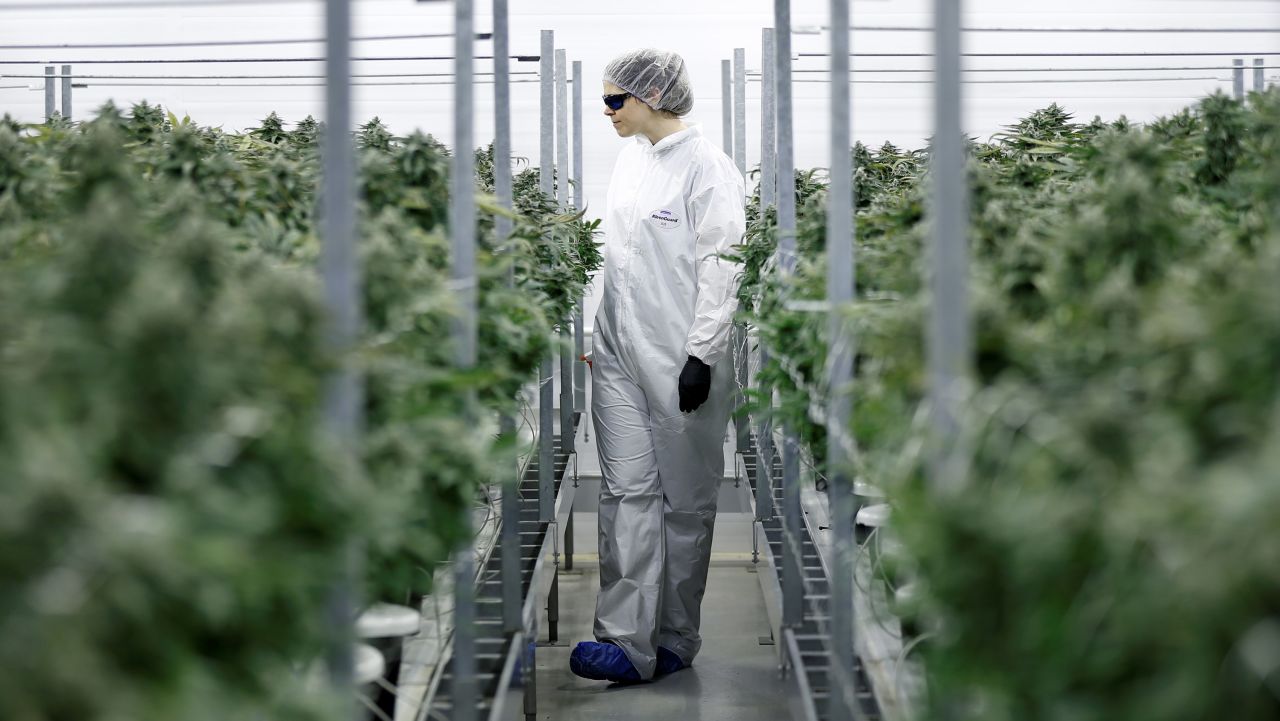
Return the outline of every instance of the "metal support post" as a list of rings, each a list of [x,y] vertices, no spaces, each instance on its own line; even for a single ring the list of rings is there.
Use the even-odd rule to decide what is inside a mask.
[[[530,634],[526,641],[522,661],[523,701],[523,709],[525,721],[536,721],[537,706],[536,659],[536,635]]]
[[[501,546],[501,581],[503,604],[503,627],[505,633],[510,634],[520,631],[522,624],[522,583],[519,529],[520,511],[519,484],[519,463],[513,463],[507,466],[513,477],[506,479],[502,489],[500,538]],[[513,416],[504,416],[501,420],[501,430],[503,437],[514,442],[517,436],[517,427]]]
[[[1263,92],[1265,89],[1265,60],[1262,58],[1254,58],[1253,63],[1253,90],[1256,92]]]
[[[733,156],[739,171],[745,177],[747,165],[746,154],[746,81],[745,48],[735,48],[733,61],[734,81],[734,149]]]
[[[760,211],[763,215],[776,201],[776,87],[774,81],[776,57],[775,48],[775,30],[765,27],[762,31],[761,78],[762,91]],[[763,522],[774,518],[774,502],[772,480],[772,462],[774,454],[771,422],[763,420],[757,431],[758,461],[758,482],[756,492],[757,520]],[[768,354],[762,342],[759,350],[761,367],[768,363]],[[762,383],[761,390],[764,397],[771,397],[770,391]]]
[[[555,645],[558,641],[559,601],[558,585],[559,579],[559,571],[557,568],[553,575],[547,601],[548,635],[548,645]]]
[[[1243,100],[1245,96],[1245,80],[1244,59],[1233,59],[1233,97],[1238,100]]]
[[[775,0],[777,117],[776,137],[778,157],[778,255],[780,271],[786,276],[793,274],[796,262],[795,243],[796,209],[795,205],[791,62],[791,15],[790,0]],[[801,576],[800,541],[799,531],[802,520],[799,505],[799,449],[794,429],[784,427],[783,460],[783,624],[797,628],[803,621],[803,589]]]
[[[956,493],[963,482],[963,454],[959,446],[958,407],[961,388],[969,376],[972,354],[972,333],[968,300],[967,197],[965,170],[965,141],[962,124],[961,43],[961,0],[935,0],[935,151],[931,159],[932,191],[929,266],[929,282],[931,293],[927,345],[929,423],[931,434],[928,476],[933,487],[941,492]]]
[[[495,97],[494,183],[498,204],[509,211],[513,207],[511,165],[509,14],[509,0],[493,0],[493,25]],[[519,542],[519,463],[513,463],[509,468],[511,474],[502,488],[501,567],[504,631],[512,635],[522,628],[522,591]],[[512,232],[512,220],[500,214],[495,219],[495,231],[499,242],[505,241]],[[502,436],[514,442],[517,436],[516,421],[511,415],[505,415],[501,420]],[[514,286],[514,276],[509,268],[507,282],[509,287]]]
[[[322,139],[323,170],[319,209],[321,221],[322,243],[320,262],[325,306],[329,316],[327,346],[340,357],[347,358],[361,337],[362,311],[359,261],[355,242],[356,214],[355,155],[351,137],[350,28],[350,0],[325,0],[326,60],[325,130]],[[328,655],[329,680],[338,698],[351,699],[354,688],[354,621],[357,605],[355,582],[362,574],[355,543],[348,546],[347,559],[337,576],[328,604],[327,623],[333,632]],[[363,425],[364,390],[361,377],[355,366],[348,361],[335,370],[326,383],[324,398],[325,426],[346,466],[358,467],[360,437]],[[46,106],[52,115],[52,78],[46,81]],[[356,718],[354,705],[341,716]]]
[[[800,448],[797,438],[790,428],[784,428],[782,455],[783,487],[782,507],[783,517],[782,529],[783,571],[783,625],[792,628],[802,626],[804,613],[804,591],[802,575],[802,558],[801,533],[803,518],[800,506],[799,461]]]
[[[583,106],[582,99],[583,83],[581,61],[572,61],[572,73],[573,117],[572,122],[573,208],[580,213],[586,206],[583,166]],[[582,359],[585,352],[584,311],[584,300],[580,298],[578,302],[574,320],[574,408],[580,412],[586,412],[585,386],[586,380],[586,364]],[[577,463],[575,462],[574,480],[577,484]]]
[[[61,98],[62,107],[61,112],[63,118],[69,122],[72,118],[72,95],[73,87],[71,71],[71,65],[62,65]]]
[[[474,150],[474,0],[455,0],[454,152],[452,156],[449,229],[452,240],[452,280],[459,299],[460,312],[455,324],[456,366],[464,372],[475,367],[477,354],[477,289],[475,268],[476,246],[475,161]],[[455,622],[453,644],[453,700],[452,721],[476,721],[478,695],[475,650],[475,557],[471,546],[470,517],[466,514],[462,520],[465,539],[454,555]],[[475,413],[474,398],[468,397],[466,412],[469,416]]]
[[[726,155],[733,156],[732,97],[732,70],[730,60],[721,60],[722,78],[722,146]]]
[[[775,514],[773,475],[772,471],[776,450],[773,441],[772,421],[766,417],[762,420],[757,432],[758,459],[757,474],[758,483],[756,490],[757,520],[762,522],[772,520]],[[762,397],[772,399],[772,391],[768,384],[761,382],[759,390]],[[760,358],[762,367],[770,361],[762,341],[760,351]]]
[[[826,469],[832,526],[831,631],[831,690],[827,717],[833,721],[853,721],[856,703],[853,571],[856,556],[854,552],[854,527],[853,480],[850,468],[853,443],[849,432],[851,409],[849,386],[853,376],[854,339],[847,331],[840,313],[855,297],[855,229],[854,224],[850,57],[850,3],[846,0],[830,0],[831,47],[830,168],[825,247],[828,255],[827,297],[829,305],[828,406]]]
[[[569,512],[565,527],[564,548],[564,570],[569,571],[573,571],[574,539],[574,514]]]
[[[568,81],[568,67],[566,51],[562,49],[556,49],[554,54],[555,66],[555,96],[556,160],[555,174],[558,206],[563,209],[571,206],[569,136]]]
[[[554,351],[544,359],[540,376],[539,451],[539,521],[546,523],[553,522],[555,517],[554,460]],[[554,132],[555,128],[554,89],[554,31],[542,30],[541,35],[540,77],[541,82],[540,163],[540,191],[548,198],[555,200],[554,175]]]
[[[760,198],[760,207],[762,213],[776,202],[776,89],[774,74],[776,61],[775,52],[775,31],[771,28],[764,28],[762,34],[761,85],[762,89],[762,110]]]
[[[45,66],[45,84],[44,88],[45,102],[45,118],[46,122],[50,121],[56,111],[55,102],[56,102],[55,81],[55,66]]]
[[[569,143],[568,67],[566,51],[558,48],[555,52],[557,163],[556,173],[559,205],[564,210],[572,207],[570,179],[571,173]],[[570,454],[575,453],[573,416],[574,408],[574,363],[573,314],[571,310],[571,314],[560,321],[560,435],[562,452]]]
[[[733,60],[734,92],[733,96],[734,128],[733,157],[739,172],[746,177],[746,73],[744,48],[735,48]],[[745,389],[747,381],[747,370],[748,364],[746,356],[747,336],[745,324],[738,323],[734,330],[734,346],[738,350],[735,367],[738,389]],[[745,453],[749,448],[749,422],[745,415],[736,415],[734,421],[737,453]],[[735,469],[735,487],[740,481],[740,475]],[[744,402],[745,396],[739,392],[739,406]]]

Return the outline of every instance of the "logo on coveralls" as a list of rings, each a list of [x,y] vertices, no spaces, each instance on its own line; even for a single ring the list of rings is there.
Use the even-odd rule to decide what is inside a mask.
[[[663,230],[672,230],[678,227],[681,219],[668,210],[656,210],[650,213],[649,218],[649,223]]]

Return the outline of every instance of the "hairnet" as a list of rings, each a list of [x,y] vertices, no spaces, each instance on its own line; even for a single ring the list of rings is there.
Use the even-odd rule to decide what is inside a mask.
[[[656,110],[666,110],[678,116],[686,115],[693,108],[693,97],[691,85],[684,61],[679,54],[669,51],[647,48],[627,53],[612,60],[605,68],[603,79],[638,98]]]

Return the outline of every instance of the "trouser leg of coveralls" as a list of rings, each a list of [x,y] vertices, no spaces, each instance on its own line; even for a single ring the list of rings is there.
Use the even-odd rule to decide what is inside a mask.
[[[664,552],[663,531],[663,506],[647,402],[643,390],[632,380],[603,341],[594,351],[592,386],[592,411],[602,475],[599,514],[600,589],[597,599],[594,633],[598,640],[615,642],[625,651],[643,680],[652,678],[656,664],[657,618],[660,603]]]
[[[725,467],[723,448],[728,411],[727,402],[731,389],[727,378],[716,378],[709,401],[692,414],[673,419],[653,418],[653,427],[664,505],[665,570],[659,617],[658,645],[675,653],[688,666],[700,650],[700,609],[707,581],[720,481]]]

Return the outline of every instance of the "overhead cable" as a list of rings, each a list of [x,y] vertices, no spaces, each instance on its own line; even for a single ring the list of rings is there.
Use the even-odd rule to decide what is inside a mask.
[[[1053,72],[1116,72],[1139,71],[1147,72],[1166,71],[1203,71],[1222,70],[1226,71],[1238,69],[1234,66],[1215,65],[1217,66],[1149,66],[1127,67],[1045,67],[1019,68],[964,68],[962,72],[973,73]],[[865,73],[893,74],[904,73],[932,73],[934,69],[928,68],[913,69],[891,68],[861,68],[851,71],[856,74]],[[815,74],[830,72],[826,69],[794,69],[793,73]],[[1265,66],[1249,65],[1245,69],[1280,69],[1280,66]],[[748,76],[760,76],[758,71],[749,72]]]
[[[135,9],[196,7],[214,5],[249,5],[300,4],[313,3],[319,5],[318,0],[191,0],[184,2],[173,0],[83,0],[76,2],[18,2],[0,3],[0,11],[55,11],[62,10]]]
[[[254,58],[192,58],[184,59],[174,58],[152,59],[93,59],[71,60],[52,59],[30,60],[0,60],[1,65],[81,64],[193,64],[222,63],[273,63],[296,62],[322,62],[327,59],[321,55],[317,57],[276,57]],[[450,55],[431,55],[429,56],[378,56],[352,57],[351,61],[451,61],[455,58]],[[512,58],[518,62],[537,62],[540,56],[513,55]],[[476,59],[492,59],[493,55],[477,55]]]
[[[1036,57],[1200,57],[1223,56],[1231,57],[1260,56],[1280,56],[1280,51],[1251,52],[1237,51],[1135,51],[1103,52],[970,52],[962,53],[962,57],[996,57],[1013,58]],[[933,57],[933,53],[923,52],[851,52],[850,57],[915,58]],[[798,57],[829,57],[829,53],[813,52],[798,53]]]
[[[0,78],[43,79],[55,79],[98,80],[110,79],[119,80],[243,80],[324,79],[329,76],[322,74],[282,74],[260,75],[139,75],[55,74],[16,74],[2,73]],[[401,78],[430,77],[454,77],[453,72],[446,73],[382,73],[352,74],[352,78]],[[538,75],[538,71],[519,71],[508,73],[512,75]],[[476,76],[492,76],[493,72],[478,72]]]
[[[326,82],[302,82],[298,83],[282,82],[272,82],[252,83],[232,82],[228,83],[158,82],[146,83],[109,81],[111,82],[88,82],[82,87],[197,87],[201,88],[234,87],[326,87]],[[387,82],[354,82],[349,85],[356,86],[454,86],[453,82],[431,81],[389,81]],[[538,80],[528,79],[526,80],[509,80],[512,84],[541,82]],[[475,84],[493,84],[494,80],[476,80]]]
[[[1115,78],[1092,78],[1082,79],[1060,78],[1027,79],[961,80],[967,84],[1049,84],[1072,83],[1121,83],[1144,82],[1160,82],[1212,80],[1226,82],[1230,79],[1213,76],[1186,76],[1182,77]],[[904,85],[911,84],[932,85],[934,80],[852,80],[856,84],[871,84]],[[829,83],[828,79],[798,79],[792,81],[798,83]],[[759,76],[750,78],[751,82],[759,82]]]
[[[253,46],[299,44],[320,44],[326,42],[326,38],[293,38],[289,39],[218,40],[198,41],[107,43],[23,44],[0,44],[0,50],[98,49],[136,49],[159,48]],[[430,39],[437,38],[453,38],[453,33],[421,33],[417,34],[385,35],[357,37],[350,38],[352,42]],[[476,38],[480,40],[491,39],[492,33],[477,33]]]
[[[1166,27],[1160,28],[1147,27],[1143,28],[1092,27],[991,27],[963,27],[962,32],[990,33],[1101,34],[1261,34],[1280,33],[1280,28],[1246,28],[1232,27],[1210,28]],[[882,32],[934,32],[934,28],[917,26],[864,26],[849,26],[851,31]],[[816,28],[823,31],[831,31],[831,26],[821,25]]]

